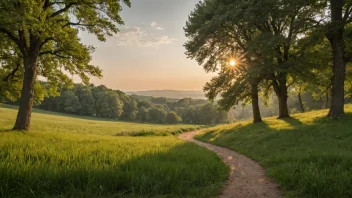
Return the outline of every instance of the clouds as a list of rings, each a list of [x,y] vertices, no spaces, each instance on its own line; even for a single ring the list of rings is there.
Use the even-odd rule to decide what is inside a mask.
[[[121,29],[121,31],[114,36],[114,40],[115,40],[117,45],[120,46],[129,46],[150,47],[155,47],[157,46],[171,43],[174,39],[164,35],[161,36],[155,35],[144,30],[143,31],[141,27],[136,27],[130,28],[126,27],[126,28]],[[154,23],[155,29],[160,26],[158,26],[155,22],[155,25]]]
[[[150,25],[151,27],[157,30],[160,30],[161,31],[165,29],[163,28],[159,25],[158,26],[157,22],[152,22]]]

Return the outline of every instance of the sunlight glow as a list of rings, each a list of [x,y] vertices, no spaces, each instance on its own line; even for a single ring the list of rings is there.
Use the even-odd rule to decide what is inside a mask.
[[[231,66],[235,66],[236,65],[236,61],[234,60],[230,60],[230,64]]]

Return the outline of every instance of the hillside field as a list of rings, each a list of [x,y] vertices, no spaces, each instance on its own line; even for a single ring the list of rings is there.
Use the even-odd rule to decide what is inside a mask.
[[[32,125],[31,132],[9,132],[15,120],[16,110],[7,108],[0,108],[0,149],[0,197],[209,197],[218,194],[228,175],[229,169],[216,154],[192,143],[184,142],[169,134],[175,131],[187,129],[193,129],[200,126],[180,125],[156,125],[97,120],[90,118],[70,117],[36,110],[32,115]],[[142,137],[116,136],[117,133],[132,133],[138,131],[157,131],[154,135],[167,134],[167,136],[154,136]]]
[[[58,132],[86,134],[105,135],[132,136],[162,136],[182,133],[182,132],[195,130],[204,127],[200,125],[195,125],[179,124],[175,125],[159,124],[148,124],[129,122],[124,122],[92,117],[83,117],[47,111],[37,109],[33,109],[33,117],[31,123],[31,128],[33,131],[48,132],[53,133]],[[4,105],[0,112],[0,126],[2,126],[2,130],[8,131],[12,128],[16,118],[17,112],[17,107],[10,105]]]
[[[264,123],[257,124],[253,124],[249,121],[241,122],[233,124],[223,125],[207,129],[197,136],[199,140],[229,148],[252,158],[261,164],[267,171],[268,175],[274,179],[281,187],[284,190],[287,197],[316,197],[327,198],[336,197],[343,198],[352,197],[352,105],[346,105],[347,116],[339,120],[334,120],[326,117],[328,110],[317,111],[293,115],[291,119],[279,120],[275,118],[268,118],[264,119]]]

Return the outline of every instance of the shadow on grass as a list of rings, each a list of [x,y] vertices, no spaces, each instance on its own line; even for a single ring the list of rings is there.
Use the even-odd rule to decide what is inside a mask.
[[[352,112],[347,112],[343,117],[337,118],[333,118],[325,116],[321,117],[314,118],[313,123],[319,124],[324,123],[332,123],[336,122],[336,123],[340,122],[344,122],[348,121],[347,122],[352,120]]]
[[[228,175],[228,169],[217,155],[203,148],[198,147],[192,143],[184,143],[165,151],[158,151],[135,156],[124,162],[112,155],[108,159],[104,153],[85,154],[87,159],[75,155],[64,151],[58,151],[57,156],[51,156],[49,159],[44,156],[26,152],[12,153],[13,156],[17,154],[16,160],[7,157],[1,153],[7,154],[5,150],[0,151],[1,162],[0,167],[4,167],[5,164],[10,163],[5,172],[0,172],[2,182],[0,182],[0,197],[43,197],[47,196],[74,197],[102,197],[106,196],[127,197],[133,196],[140,197],[210,197],[218,194]],[[63,162],[62,155],[67,156]]]
[[[304,125],[304,123],[300,121],[300,120],[293,117],[290,117],[288,118],[279,119],[282,120],[287,123],[291,125],[292,126],[297,126]]]

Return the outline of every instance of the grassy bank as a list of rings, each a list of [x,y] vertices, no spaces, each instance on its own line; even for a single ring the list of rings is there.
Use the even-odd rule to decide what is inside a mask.
[[[249,121],[209,128],[197,137],[200,140],[230,148],[254,159],[265,167],[269,176],[275,179],[281,186],[289,197],[324,197],[328,198],[335,197],[352,197],[352,105],[348,105],[346,109],[347,114],[346,118],[339,120],[333,120],[325,117],[327,111],[318,111],[294,115],[292,119],[279,120],[275,118],[270,118],[264,119],[264,123],[258,124],[253,124]]]
[[[179,134],[183,132],[195,130],[204,126],[199,125],[195,125],[179,124],[175,125],[161,124],[148,124],[128,122],[105,120],[100,118],[90,117],[83,117],[70,115],[35,109],[32,117],[32,130],[35,131],[55,133],[56,132],[62,132],[86,134],[111,135],[124,136],[162,136]],[[12,128],[16,118],[17,112],[17,106],[3,105],[0,111],[0,122],[1,130],[6,131]]]
[[[218,194],[228,174],[228,168],[216,154],[190,143],[186,143],[172,136],[158,137],[128,137],[112,136],[119,130],[124,130],[128,123],[101,121],[83,119],[44,114],[33,113],[32,132],[5,132],[13,125],[15,111],[7,109],[0,108],[0,130],[5,131],[0,133],[0,197],[208,197]],[[164,130],[159,127],[172,127],[174,126],[146,125],[135,126],[131,123],[130,127],[140,127],[147,126],[153,129]]]

